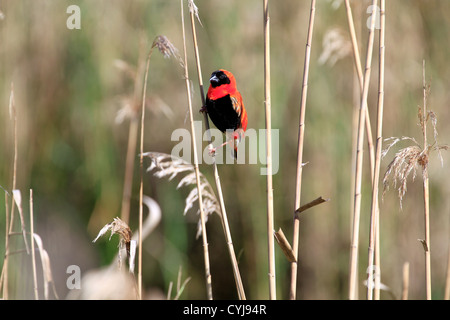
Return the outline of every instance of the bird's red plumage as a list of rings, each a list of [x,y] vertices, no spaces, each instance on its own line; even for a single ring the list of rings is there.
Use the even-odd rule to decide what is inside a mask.
[[[212,74],[211,83],[207,93],[206,109],[211,119],[218,129],[224,132],[227,130],[231,129],[235,131],[233,138],[239,142],[247,128],[248,120],[246,111],[241,94],[237,89],[235,77],[232,73],[224,69],[220,69]],[[213,85],[212,78],[218,74],[222,76],[221,80],[215,77]],[[237,146],[235,142],[235,151],[237,150]]]
[[[245,131],[247,127],[248,122],[247,113],[244,106],[241,94],[237,89],[236,82],[233,74],[227,70],[221,69],[219,70],[225,73],[230,81],[230,84],[223,84],[216,87],[210,86],[207,93],[207,98],[214,101],[229,95],[232,101],[232,106],[236,113],[240,115],[241,119],[239,127]],[[231,129],[238,129],[236,128],[228,128]]]

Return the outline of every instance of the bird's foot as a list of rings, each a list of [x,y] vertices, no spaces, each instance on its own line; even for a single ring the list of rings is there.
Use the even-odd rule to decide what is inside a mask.
[[[208,152],[211,157],[215,157],[216,152],[217,148],[212,147],[211,143],[208,148]]]

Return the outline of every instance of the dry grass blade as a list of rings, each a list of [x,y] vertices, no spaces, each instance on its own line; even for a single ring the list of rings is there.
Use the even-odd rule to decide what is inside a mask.
[[[129,258],[129,272],[132,274],[134,274],[135,264],[136,250],[137,244],[136,240],[132,240],[130,241]]]
[[[146,170],[149,172],[155,170],[154,175],[159,178],[168,177],[169,181],[181,174],[186,174],[180,181],[177,186],[177,190],[182,187],[191,185],[196,187],[189,193],[186,199],[184,214],[186,214],[194,205],[198,199],[198,188],[196,184],[196,178],[193,165],[181,159],[168,154],[155,152],[146,152],[143,156],[148,157],[152,160],[150,167]],[[214,213],[221,214],[220,206],[212,188],[205,176],[200,171],[200,186],[206,223],[209,215]],[[199,220],[197,232],[197,239],[201,233],[201,225]],[[199,209],[196,213],[200,214]]]
[[[288,260],[291,263],[296,262],[296,258],[293,252],[292,248],[284,234],[281,228],[279,230],[274,233],[275,238],[280,247]]]
[[[176,290],[177,290],[175,297],[172,299],[177,301],[183,292],[187,284],[191,279],[191,277],[186,278],[181,284],[182,268],[180,265],[178,273]],[[172,280],[169,284],[169,286],[167,296],[167,300],[169,300],[171,299],[173,284]]]
[[[325,199],[321,196],[300,207],[295,211],[295,218],[297,218],[298,219],[301,213],[313,207],[325,202],[327,202],[331,199]]]
[[[424,239],[417,239],[422,245],[425,252],[429,251],[429,248],[426,240]]]
[[[178,300],[181,295],[183,292],[187,284],[191,279],[191,277],[186,278],[183,282],[184,283],[181,283],[182,269],[181,265],[179,268],[179,269],[177,281],[177,293],[175,297],[174,296],[174,300]]]
[[[30,252],[26,235],[26,231],[25,222],[23,214],[22,199],[20,190],[13,190],[12,193],[13,193],[13,197],[18,209],[21,222],[21,225],[23,237],[26,249],[27,254],[31,253]]]
[[[56,291],[56,290],[52,274],[50,259],[48,253],[44,248],[43,243],[41,238],[38,234],[34,233],[33,236],[34,240],[37,244],[41,259],[43,273],[44,283],[44,296],[47,301],[49,298],[49,284],[53,285],[52,286],[53,293],[57,300],[59,298]]]

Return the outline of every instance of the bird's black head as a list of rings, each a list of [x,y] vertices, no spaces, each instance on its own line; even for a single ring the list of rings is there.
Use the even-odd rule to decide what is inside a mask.
[[[224,84],[230,84],[230,80],[226,73],[225,72],[221,70],[217,70],[212,73],[210,79],[211,86],[214,88]]]

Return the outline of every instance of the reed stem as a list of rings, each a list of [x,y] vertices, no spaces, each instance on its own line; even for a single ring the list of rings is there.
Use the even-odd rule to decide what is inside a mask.
[[[423,167],[423,186],[424,208],[425,239],[426,244],[425,249],[425,256],[426,288],[426,299],[431,301],[431,257],[430,250],[431,246],[430,241],[430,226],[429,191],[428,164],[427,162]],[[423,119],[423,132],[424,144],[423,149],[425,153],[428,153],[427,133],[426,134],[427,126],[427,90],[425,74],[425,59],[423,62]]]
[[[312,0],[311,3],[308,31],[305,54],[302,89],[301,97],[299,127],[298,137],[297,158],[296,181],[296,186],[294,210],[300,209],[301,197],[302,174],[303,168],[303,151],[304,145],[305,123],[306,106],[308,83],[309,70],[311,50],[312,39],[315,15],[315,7],[316,1]],[[291,277],[289,298],[292,300],[296,299],[298,269],[297,260],[298,262],[299,233],[300,221],[296,213],[294,213],[293,244],[293,251],[295,259],[295,262],[291,262]]]
[[[208,244],[206,229],[205,216],[203,205],[203,200],[198,160],[197,149],[197,143],[195,138],[195,133],[192,104],[191,93],[191,89],[189,81],[186,46],[185,26],[184,19],[183,0],[181,0],[181,10],[182,28],[183,38],[184,60],[184,75],[187,93],[189,111],[190,127],[191,125],[192,144],[194,159],[194,165],[198,194],[198,198],[200,213],[200,217],[202,232],[203,249],[205,269],[205,275],[207,296],[208,300],[213,300],[212,287],[212,281],[210,267]]]
[[[224,230],[226,240],[231,261],[239,299],[244,300],[246,299],[244,288],[242,282],[240,273],[235,253],[228,221],[220,179],[216,162],[214,156],[212,159],[214,173],[214,177],[221,210],[221,219]],[[197,69],[202,105],[205,105],[205,98],[201,67],[198,46],[195,23],[194,3],[190,0],[188,1],[190,8],[190,17],[194,48]],[[207,134],[208,143],[211,144],[211,136],[207,112],[204,112],[204,118],[205,130]]]
[[[274,240],[274,218],[273,197],[272,164],[272,152],[271,129],[271,99],[270,66],[270,28],[269,5],[269,0],[263,0],[264,22],[264,89],[265,97],[264,101],[265,105],[266,142],[266,154],[267,174],[266,178],[267,188],[267,234],[268,238],[269,282],[269,296],[271,300],[276,300],[276,284],[275,263]]]
[[[377,133],[376,148],[375,165],[373,178],[372,197],[370,220],[369,247],[368,250],[368,268],[367,297],[368,301],[373,299],[373,284],[374,280],[379,279],[379,273],[374,278],[373,271],[379,272],[379,265],[374,264],[374,255],[376,236],[379,229],[379,215],[378,200],[379,184],[382,144],[383,115],[384,103],[384,73],[385,51],[385,0],[381,0],[380,11],[379,53],[379,68],[378,99],[377,122]],[[375,265],[376,268],[371,268]]]
[[[364,77],[364,83],[361,100],[359,116],[356,157],[355,180],[353,224],[352,229],[352,237],[350,251],[349,291],[349,299],[352,300],[357,299],[356,293],[358,257],[359,237],[360,214],[361,202],[362,169],[363,161],[363,152],[364,130],[366,119],[367,100],[369,88],[373,47],[376,16],[376,10],[373,10],[371,18],[371,22],[367,47],[366,63]],[[373,0],[373,5],[375,8],[378,0]]]

